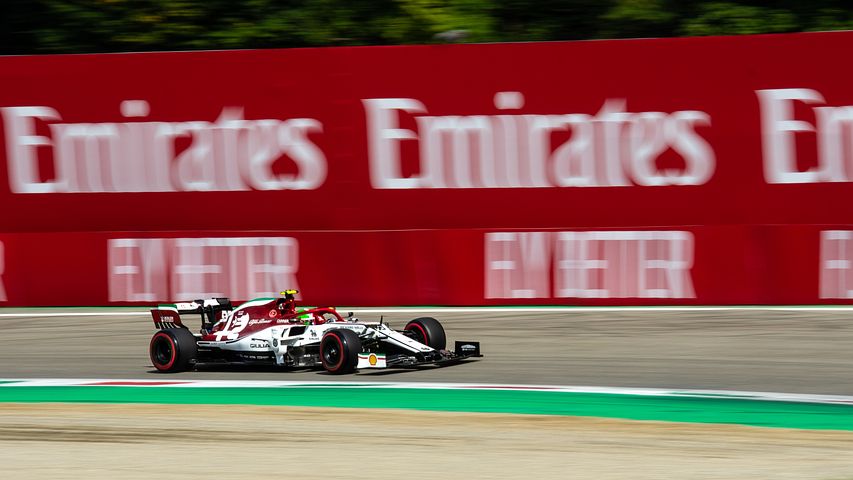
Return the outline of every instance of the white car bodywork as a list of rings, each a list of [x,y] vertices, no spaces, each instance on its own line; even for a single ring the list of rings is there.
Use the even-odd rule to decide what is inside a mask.
[[[349,314],[346,318],[333,307],[296,307],[293,294],[296,290],[283,292],[285,298],[262,298],[246,302],[232,310],[230,299],[218,298],[163,305],[151,310],[155,326],[161,331],[152,338],[149,349],[154,367],[163,372],[183,371],[197,364],[217,363],[277,365],[287,367],[323,367],[331,373],[346,373],[365,368],[412,367],[427,365],[447,365],[480,355],[478,342],[456,342],[455,351],[446,350],[446,337],[443,327],[436,319],[425,317],[409,320],[404,330],[395,330],[381,320],[377,322],[363,322]],[[182,320],[182,315],[197,314],[201,316],[201,329],[199,334],[192,333]]]
[[[301,362],[294,358],[292,363],[287,362],[287,353],[299,347],[318,346],[325,333],[330,330],[341,329],[353,330],[361,339],[373,339],[394,344],[403,349],[413,352],[426,353],[434,351],[434,349],[390,328],[387,324],[376,322],[361,322],[354,318],[345,322],[331,322],[320,325],[291,324],[287,325],[273,325],[266,329],[255,332],[251,336],[233,340],[223,340],[235,332],[226,330],[218,333],[223,333],[221,341],[199,341],[198,346],[204,348],[213,348],[225,351],[256,352],[261,354],[273,353],[277,365],[309,366],[317,362]],[[359,355],[365,357],[364,362],[359,359],[359,368],[385,368],[384,354],[373,354],[376,361],[371,363],[370,352],[364,352]]]

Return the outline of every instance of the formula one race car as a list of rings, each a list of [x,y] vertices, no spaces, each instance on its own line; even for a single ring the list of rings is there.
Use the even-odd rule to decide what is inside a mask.
[[[197,364],[216,363],[277,365],[287,367],[322,367],[330,373],[340,374],[366,368],[399,368],[457,363],[473,357],[481,357],[479,342],[456,342],[454,351],[446,351],[446,336],[442,326],[435,318],[425,317],[413,319],[399,332],[382,322],[361,322],[350,314],[344,318],[332,307],[297,309],[294,296],[297,290],[286,290],[283,298],[264,298],[252,300],[233,309],[229,298],[216,298],[159,306],[150,312],[159,331],[151,338],[149,347],[150,359],[159,372],[177,372],[191,369]],[[193,334],[183,322],[184,314],[198,314],[202,317],[200,334]]]

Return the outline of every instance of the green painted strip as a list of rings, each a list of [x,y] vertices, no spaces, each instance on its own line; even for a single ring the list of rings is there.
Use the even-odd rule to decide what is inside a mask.
[[[0,402],[207,404],[228,404],[361,408],[413,409],[417,410],[557,415],[700,423],[721,423],[783,428],[853,430],[853,405],[758,401],[741,399],[666,397],[558,392],[457,389],[322,388],[300,387],[257,388],[226,388],[208,387],[188,388],[103,386],[95,387],[47,386],[43,387],[10,387],[0,389]]]

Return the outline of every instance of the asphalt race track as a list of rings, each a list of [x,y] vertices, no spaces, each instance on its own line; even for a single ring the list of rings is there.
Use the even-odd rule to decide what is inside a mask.
[[[503,479],[532,478],[616,480],[669,478],[707,480],[787,478],[829,480],[853,478],[853,437],[852,432],[625,420],[547,415],[502,415],[475,413],[253,406],[185,405],[6,403],[0,410],[0,464],[8,478],[48,479],[79,478],[140,480],[162,475],[192,480],[210,477],[211,453],[228,445],[228,455],[213,465],[220,478],[255,478],[285,469],[292,476],[308,479],[406,476],[416,464],[420,476]],[[447,382],[734,390],[853,395],[852,313],[837,311],[799,312],[766,310],[726,311],[611,311],[551,313],[447,313],[433,315],[443,320],[449,339],[481,340],[484,359],[445,368],[397,371],[376,371],[336,377],[321,371],[234,368],[165,375],[153,372],[146,349],[154,328],[149,316],[95,308],[100,315],[57,315],[56,308],[42,316],[11,316],[9,309],[0,311],[0,378],[230,379],[318,381]],[[326,450],[335,459],[318,470],[316,462],[305,462],[306,453]],[[397,328],[419,313],[384,315]],[[178,461],[155,461],[166,452]],[[364,461],[379,455],[394,461]],[[379,315],[359,314],[366,321]],[[21,310],[30,315],[40,310]]]
[[[541,313],[457,313],[435,314],[444,323],[449,340],[481,340],[484,359],[446,368],[427,368],[419,370],[374,371],[335,377],[322,371],[233,368],[219,368],[168,375],[169,379],[257,379],[311,381],[356,381],[453,382],[736,390],[853,395],[853,313],[837,311],[801,312],[748,310],[744,311],[645,311]],[[154,328],[148,316],[117,316],[0,317],[0,378],[107,378],[162,379],[164,375],[154,372],[146,350]],[[385,314],[386,321],[399,328],[418,313]],[[378,318],[378,314],[361,314],[363,320]],[[16,311],[2,310],[7,315]]]

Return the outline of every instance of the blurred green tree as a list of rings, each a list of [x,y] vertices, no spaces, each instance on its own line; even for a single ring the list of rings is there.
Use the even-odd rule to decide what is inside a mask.
[[[743,34],[772,33],[798,31],[798,23],[794,14],[787,10],[749,5],[741,5],[731,2],[709,2],[699,6],[697,16],[684,21],[680,31],[687,36],[710,35]]]
[[[678,12],[669,6],[667,0],[618,0],[601,18],[601,31],[604,37],[616,38],[621,37],[642,37],[669,36],[677,25],[679,18]]]
[[[155,50],[256,48],[421,43],[452,41],[477,42],[504,41],[530,41],[694,35],[720,35],[845,29],[853,28],[853,3],[848,0],[775,1],[715,0],[680,1],[676,0],[4,0],[0,17],[0,53],[69,53]]]

